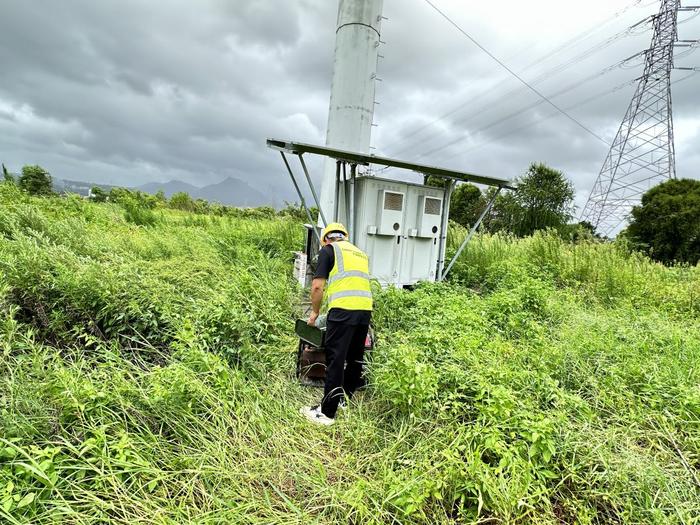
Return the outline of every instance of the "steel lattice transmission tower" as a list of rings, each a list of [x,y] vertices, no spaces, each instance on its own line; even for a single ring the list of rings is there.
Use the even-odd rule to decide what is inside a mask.
[[[653,36],[651,46],[645,53],[644,73],[640,78],[637,88],[581,215],[581,219],[590,222],[599,233],[610,236],[626,220],[632,207],[640,202],[641,195],[657,183],[676,177],[671,94],[671,72],[673,68],[673,53],[677,38],[677,22],[680,0],[662,0],[659,14],[653,17]]]

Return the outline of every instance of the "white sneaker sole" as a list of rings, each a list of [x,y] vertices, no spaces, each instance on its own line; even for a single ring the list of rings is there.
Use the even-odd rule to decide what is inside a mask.
[[[329,426],[334,424],[335,422],[334,420],[326,417],[327,416],[318,417],[315,412],[310,411],[305,407],[300,408],[300,412],[306,419],[315,424],[320,425]]]

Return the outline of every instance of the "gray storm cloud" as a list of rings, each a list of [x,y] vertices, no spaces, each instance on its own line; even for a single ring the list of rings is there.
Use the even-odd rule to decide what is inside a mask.
[[[333,53],[336,2],[325,0],[272,1],[209,0],[196,2],[84,1],[45,2],[30,0],[4,2],[0,19],[0,157],[15,170],[27,163],[41,163],[57,177],[125,185],[176,179],[202,185],[233,175],[280,200],[294,198],[277,156],[264,147],[269,136],[319,143],[324,141]],[[525,89],[420,0],[385,0],[384,45],[379,70],[378,102],[373,143],[378,152],[499,176],[518,176],[533,161],[544,161],[565,172],[576,184],[579,202],[593,183],[607,148]],[[455,0],[438,2],[456,21],[555,102],[606,140],[612,139],[635,87],[631,82],[642,73],[640,61],[600,72],[648,46],[652,33],[642,31],[609,40],[658,8],[658,2],[602,1],[574,4],[547,1],[530,3],[526,10],[515,0],[477,8]],[[678,176],[699,178],[700,78],[700,73],[673,85]],[[700,38],[699,17],[678,27],[682,38]],[[700,52],[677,59],[680,65],[700,66]],[[673,79],[681,79],[688,73],[677,71]]]

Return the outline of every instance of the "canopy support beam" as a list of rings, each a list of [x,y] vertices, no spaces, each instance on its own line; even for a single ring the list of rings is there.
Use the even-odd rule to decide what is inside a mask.
[[[464,249],[470,241],[486,216],[492,208],[502,188],[498,187],[496,191],[467,236],[462,243],[445,271],[441,275],[439,280],[444,280],[449,273],[457,259],[458,259]]]
[[[309,224],[313,225],[314,223],[312,216],[309,210],[307,205],[290,165],[283,151],[279,151],[282,157],[289,174],[301,203],[301,205],[306,213],[307,217],[309,220]],[[313,234],[320,244],[320,239],[315,227],[312,227]]]
[[[444,269],[446,253],[446,244],[451,196],[456,185],[455,180],[447,180],[445,186],[443,193],[443,203],[441,221],[439,242],[438,251],[438,263],[436,276],[436,280],[441,280],[441,276]]]
[[[316,192],[307,167],[305,162],[303,158],[303,153],[297,153],[299,160],[306,178],[313,197],[315,203],[319,211],[320,216],[324,227],[328,224],[325,217],[322,209]]]

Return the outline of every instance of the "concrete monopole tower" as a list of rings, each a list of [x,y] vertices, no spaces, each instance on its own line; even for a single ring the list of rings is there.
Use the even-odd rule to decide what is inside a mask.
[[[337,20],[336,41],[326,142],[329,147],[363,153],[369,153],[375,103],[375,86],[380,40],[383,0],[340,0]],[[335,203],[335,190],[336,162],[330,159],[325,163],[320,200],[321,207],[328,221],[332,217]],[[347,215],[341,197],[339,205],[339,218],[344,221]]]

